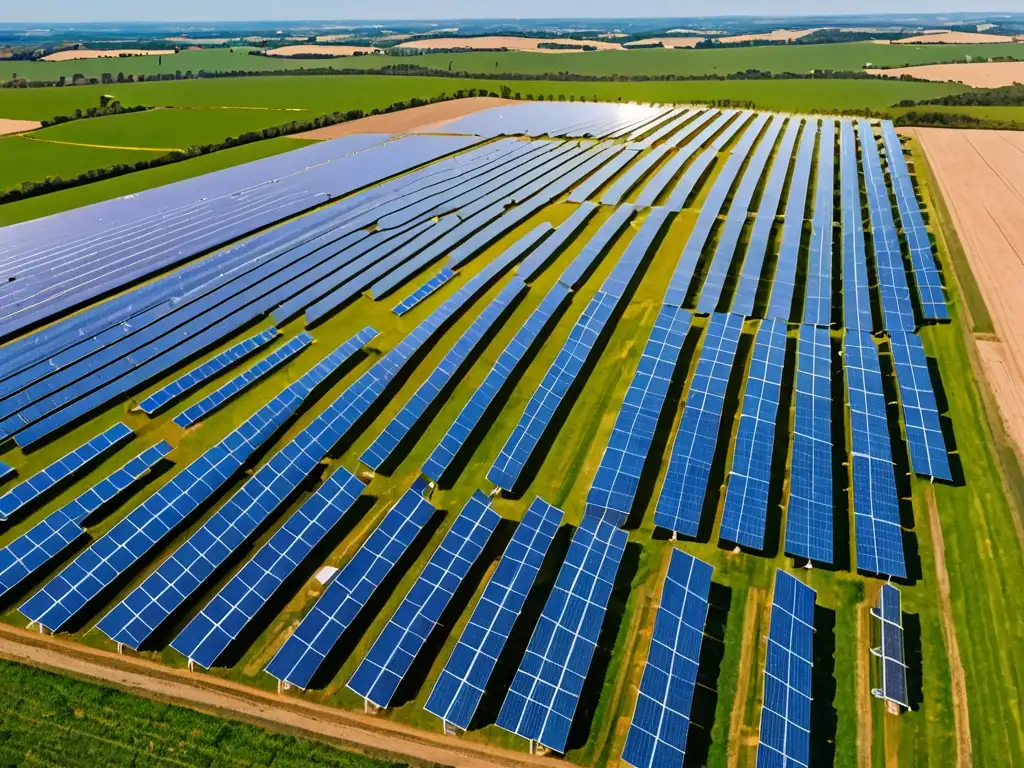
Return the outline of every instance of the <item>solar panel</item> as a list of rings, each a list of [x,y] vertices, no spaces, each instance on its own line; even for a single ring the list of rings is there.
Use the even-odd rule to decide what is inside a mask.
[[[691,158],[731,119],[735,116],[735,112],[727,112],[721,115],[681,149],[668,158],[644,186],[637,198],[637,206],[652,206],[672,182]],[[691,122],[685,129],[665,143],[665,146],[674,147],[718,114],[718,110],[713,109],[704,112]]]
[[[574,535],[559,573],[497,718],[496,726],[564,754],[572,721],[593,656],[627,538],[626,532],[594,517],[584,517]]]
[[[763,549],[778,410],[786,355],[787,327],[783,320],[763,320],[757,333],[752,360],[747,376],[743,403],[734,444],[733,460],[726,493],[719,539],[759,551]],[[788,421],[788,412],[783,417]]]
[[[334,414],[329,409],[318,416],[300,433],[247,478],[242,486],[176,550],[101,620],[97,627],[115,641],[137,650],[176,609],[184,604],[260,527],[263,523],[281,507],[323,459],[335,442]],[[340,346],[294,384],[291,397],[301,401],[339,367],[377,335],[375,330],[367,328]]]
[[[899,590],[891,584],[882,584],[878,605],[871,609],[871,614],[880,621],[881,646],[870,649],[872,654],[880,658],[882,663],[882,689],[872,689],[872,695],[909,709],[909,698],[907,680],[907,666],[904,654],[904,639],[902,621],[901,596]]]
[[[785,572],[777,569],[767,644],[757,766],[765,768],[806,766],[810,765],[810,744],[814,617],[816,592]]]
[[[467,362],[477,348],[486,343],[492,338],[492,331],[511,306],[526,289],[525,283],[519,278],[513,278],[491,303],[487,305],[415,392],[403,408],[387,425],[374,441],[360,456],[360,461],[376,471],[390,458],[435,401],[437,401],[459,371]]]
[[[895,197],[914,272],[914,278],[923,317],[929,320],[946,320],[950,318],[942,288],[942,283],[913,183],[907,168],[900,140],[890,120],[883,120],[881,124],[890,181]]]
[[[457,274],[448,267],[444,267],[433,277],[396,305],[392,310],[395,315],[402,316],[415,307],[453,278]]]
[[[521,611],[563,517],[563,512],[538,497],[534,500],[516,529],[451,655],[434,686],[424,708],[444,721],[468,731],[492,673]]]
[[[422,495],[422,489],[415,486],[402,496],[348,563],[339,571],[312,608],[264,670],[283,683],[306,689],[325,658],[380,584],[404,554],[436,510]]]
[[[899,389],[901,406],[905,424],[911,465],[916,474],[952,482],[952,477],[936,400],[924,347],[921,338],[911,333],[891,332],[890,345]]]
[[[389,706],[402,680],[439,621],[446,607],[479,556],[501,518],[490,506],[488,497],[478,490],[468,501],[415,582],[349,681],[347,687],[378,707],[385,708]]]
[[[5,464],[0,463],[0,482],[4,481],[11,475],[15,474],[15,470],[11,467]]]
[[[766,318],[789,320],[791,316],[800,248],[803,235],[805,212],[807,208],[810,176],[818,127],[817,119],[809,119],[804,122],[797,151],[787,199],[777,262],[774,277],[771,284],[769,301]],[[813,280],[809,274],[807,280],[808,286]],[[813,282],[819,280],[819,275],[814,275]],[[736,291],[740,293],[749,292],[750,289]]]
[[[858,128],[872,236],[872,240],[884,328],[888,331],[915,331],[916,323],[898,235],[891,209],[891,205],[874,134],[868,121],[859,120]]]
[[[241,394],[260,380],[293,358],[313,342],[313,337],[303,332],[272,353],[220,387],[208,396],[186,409],[174,418],[174,423],[183,428],[189,427]]]
[[[173,449],[164,441],[145,450],[118,469],[108,475],[60,509],[52,513],[0,550],[0,596],[5,594],[62,552],[75,541],[85,534],[82,523],[133,485]]]
[[[877,349],[870,334],[865,331],[846,330],[844,344],[844,361],[852,437],[853,497],[857,564],[859,570],[901,578],[906,576],[901,524],[886,412],[886,407]]]
[[[845,325],[848,329],[869,331],[873,328],[863,226],[863,213],[861,205],[861,187],[858,172],[856,143],[853,125],[849,120],[841,120],[840,125],[840,172],[842,219],[843,296]]]
[[[832,278],[834,213],[833,209],[835,161],[835,122],[827,119],[822,122],[817,154],[817,174],[816,189],[804,302],[803,323],[825,326],[831,324],[833,287]]]
[[[716,448],[724,400],[743,327],[743,318],[737,315],[716,313],[712,315],[705,333],[704,342],[690,386],[680,423],[673,442],[669,466],[655,510],[655,525],[688,536],[697,536],[710,471]]]
[[[702,286],[697,305],[697,312],[709,314],[717,309],[741,233],[746,225],[748,212],[756,190],[786,119],[784,115],[774,115],[749,161],[738,186],[733,195],[726,220],[719,232],[718,241]],[[751,245],[756,246],[757,225],[751,235]],[[771,196],[771,178],[764,189],[766,195]],[[788,168],[788,153],[784,158]],[[781,148],[778,157],[784,157]],[[768,245],[766,236],[763,244]]]
[[[559,281],[571,289],[578,289],[583,279],[609,246],[619,235],[629,223],[636,209],[630,205],[624,205],[617,208],[585,245],[560,276]]]
[[[647,152],[639,157],[612,185],[601,197],[601,204],[613,206],[619,205],[629,193],[672,149],[666,146],[660,146]]]
[[[611,178],[640,154],[641,147],[623,147],[602,167],[590,175],[571,192],[568,198],[569,203],[583,203],[608,182]]]
[[[662,140],[693,119],[704,122],[718,110],[708,110],[703,112],[697,109],[689,109],[685,110],[678,110],[671,115],[669,119],[640,141],[636,143],[649,147]],[[693,128],[689,125],[681,132],[692,132]],[[670,146],[679,146],[677,140]]]
[[[675,306],[663,305],[654,325],[628,389],[597,471],[587,496],[585,514],[600,517],[620,527],[625,523],[631,511],[672,378],[674,374],[691,321],[691,313]]]
[[[635,279],[636,271],[663,227],[669,214],[666,209],[654,209],[623,253],[612,272],[584,310],[539,386],[488,473],[487,479],[503,489],[513,489],[518,482],[522,471],[589,357],[613,314],[622,302],[629,285]]]
[[[186,373],[155,392],[141,402],[137,408],[151,416],[227,369],[250,356],[276,338],[278,334],[277,327],[272,327],[233,346]]]
[[[711,129],[723,122],[728,123],[701,154],[691,163],[670,194],[664,205],[670,209],[678,212],[684,208],[691,194],[704,177],[709,168],[723,148],[748,122],[755,113],[748,111],[742,112],[730,122],[726,119],[736,115],[735,111],[728,111],[709,129],[695,140],[705,140],[715,132]],[[730,153],[729,164],[733,157],[745,158],[769,116],[765,115],[757,118],[744,133]],[[730,172],[734,177],[743,161],[738,160],[731,164],[737,166]]]
[[[825,563],[833,562],[833,505],[831,401],[831,341],[828,327],[800,325],[795,386],[795,413],[790,472],[790,485],[786,524],[785,552],[791,555]]]
[[[273,535],[241,569],[186,626],[171,643],[171,647],[193,662],[207,669],[212,666],[286,580],[312,551],[352,508],[364,489],[363,482],[343,468],[338,468],[325,482]]]
[[[713,568],[709,565],[677,549],[673,549],[656,615],[650,648],[640,684],[638,698],[622,755],[623,761],[637,768],[656,768],[660,766],[683,766],[692,702],[698,672]]]
[[[15,515],[38,503],[61,483],[89,468],[102,457],[134,437],[133,430],[119,422],[26,480],[12,487],[0,497],[0,522],[6,521]]]
[[[516,273],[518,277],[525,281],[530,282],[555,256],[569,241],[577,236],[586,224],[598,210],[598,206],[594,203],[582,203],[576,209],[553,233],[540,244],[517,266]]]
[[[737,283],[731,311],[748,317],[753,315],[755,302],[772,230],[775,224],[782,195],[801,124],[801,118],[791,118],[775,154],[770,174],[764,188]],[[806,165],[801,164],[803,158],[798,154],[793,170],[789,193],[791,200],[786,206],[786,215],[792,214],[794,218],[788,221],[788,232],[784,224],[779,260],[786,258],[781,249],[788,246],[793,249],[792,257],[795,263],[803,227],[804,199],[797,200],[801,195],[801,170],[805,174],[802,181],[805,199],[807,175],[810,169],[811,151],[813,147],[813,132],[808,142],[805,125],[804,138],[807,151]],[[786,279],[785,273],[779,276]]]

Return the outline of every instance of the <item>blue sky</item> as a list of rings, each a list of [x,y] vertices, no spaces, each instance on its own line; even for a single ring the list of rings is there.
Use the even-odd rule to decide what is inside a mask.
[[[734,14],[762,15],[770,9],[771,13],[788,15],[849,13],[855,9],[860,13],[934,13],[975,10],[967,0],[859,0],[855,3],[814,0],[787,0],[769,7],[757,0],[730,0],[724,3],[694,2],[690,0],[633,0],[625,4],[620,0],[510,0],[502,4],[477,0],[389,0],[385,2],[355,2],[344,0],[177,0],[173,2],[141,2],[137,0],[2,0],[5,9],[0,14],[0,22],[51,21],[251,20],[256,19],[417,19],[518,17],[523,18],[563,17],[681,17]],[[991,12],[1021,10],[1020,0],[984,0],[985,10]]]

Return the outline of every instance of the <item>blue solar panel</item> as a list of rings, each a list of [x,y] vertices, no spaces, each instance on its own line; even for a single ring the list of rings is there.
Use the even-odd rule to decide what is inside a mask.
[[[816,592],[782,570],[777,570],[768,636],[757,762],[759,768],[793,768],[810,765],[810,743],[814,616]]]
[[[598,260],[603,253],[629,223],[636,209],[630,205],[624,205],[617,208],[585,245],[580,252],[565,269],[558,280],[571,289],[577,289],[585,276]]]
[[[743,326],[743,318],[736,314],[712,314],[705,335],[704,342],[690,386],[680,423],[674,439],[669,466],[655,510],[655,525],[688,536],[697,536],[710,471],[717,444],[722,408]]]
[[[0,595],[4,595],[30,575],[62,552],[85,533],[82,525],[85,520],[112,501],[135,483],[173,449],[168,443],[162,442],[145,450],[60,509],[52,513],[0,550]]]
[[[817,157],[817,180],[806,283],[803,322],[827,327],[831,323],[833,286],[832,279],[834,212],[835,136],[835,122],[827,119],[822,121]]]
[[[557,253],[575,237],[598,210],[598,206],[593,203],[583,203],[545,240],[532,251],[517,267],[516,274],[523,280],[529,282],[543,269],[547,266]]]
[[[478,427],[483,416],[507,382],[512,379],[527,353],[536,343],[554,315],[569,297],[570,289],[558,281],[529,317],[500,355],[482,382],[477,388],[424,464],[422,471],[428,477],[438,482]]]
[[[5,464],[0,463],[0,482],[4,481],[11,475],[15,474],[15,470],[11,467]]]
[[[448,267],[444,267],[438,273],[400,302],[391,311],[398,316],[402,316],[415,307],[453,278],[457,274]]]
[[[763,191],[738,280],[731,310],[735,313],[748,317],[752,316],[772,230],[775,224],[794,149],[800,129],[801,119],[791,118],[774,157],[771,171]],[[802,158],[798,155],[793,172],[786,209],[788,230],[784,228],[779,260],[783,261],[788,255],[781,252],[782,248],[791,247],[794,264],[798,252],[803,225],[803,218],[806,189],[806,175],[810,169],[811,151],[813,147],[813,132],[808,135],[807,127],[814,122],[805,124],[804,137],[807,151],[806,165],[801,164]],[[805,172],[803,180],[803,198],[801,194],[801,169]],[[777,272],[776,276],[786,279],[786,274]],[[788,219],[789,214],[793,214],[793,220]]]
[[[273,535],[225,586],[210,601],[170,644],[172,648],[204,668],[210,668],[284,582],[352,507],[364,489],[364,482],[340,467]]]
[[[870,334],[864,331],[847,330],[844,343],[844,358],[852,438],[853,496],[857,566],[859,570],[901,578],[906,576],[901,524],[882,381],[877,349]]]
[[[537,497],[524,515],[489,581],[460,638],[439,677],[424,707],[444,721],[465,730],[469,728],[494,668],[520,613],[562,519],[563,512]]]
[[[769,490],[772,476],[771,468],[787,342],[787,325],[783,320],[764,320],[757,334],[752,359],[747,376],[743,404],[734,444],[733,461],[726,492],[720,535],[720,539],[756,550],[763,550]],[[788,422],[788,412],[782,415]]]
[[[619,412],[601,462],[587,496],[585,513],[607,520],[622,527],[630,513],[668,391],[691,321],[691,315],[687,310],[664,304],[652,330]]]
[[[666,146],[661,146],[641,155],[612,185],[600,198],[603,205],[618,206],[629,193],[672,149]]]
[[[663,123],[637,143],[645,147],[649,147],[664,139],[685,124],[692,120],[697,121],[704,122],[717,112],[717,110],[702,111],[697,109],[687,109],[686,111],[678,110],[669,116],[668,120]],[[664,143],[670,146],[678,146],[679,140],[676,135]],[[679,132],[687,134],[696,128],[691,124]]]
[[[379,469],[390,457],[431,406],[441,395],[478,347],[490,341],[494,327],[520,295],[526,290],[526,284],[519,278],[514,278],[484,309],[457,341],[438,365],[418,388],[403,408],[388,424],[369,447],[360,456],[360,461],[375,470]]]
[[[791,462],[789,499],[786,520],[785,552],[791,555],[825,563],[833,562],[833,506],[831,401],[831,340],[828,328],[801,324],[799,331],[795,393],[795,413]]]
[[[423,497],[420,489],[414,486],[401,497],[354,556],[336,575],[316,603],[266,667],[265,671],[280,681],[303,689],[307,688],[325,658],[380,584],[403,555],[436,510]]]
[[[174,418],[174,423],[183,428],[189,427],[241,394],[261,379],[269,374],[298,354],[313,342],[313,338],[307,333],[303,332],[275,351],[220,387],[208,396],[188,408]]]
[[[194,389],[253,354],[277,337],[278,331],[276,327],[272,327],[233,346],[171,382],[142,401],[137,408],[151,416]]]
[[[898,385],[912,469],[917,474],[952,482],[952,476],[926,355],[921,339],[914,334],[893,332],[889,338]]]
[[[875,138],[868,120],[859,120],[858,125],[862,164],[864,172],[875,262],[884,328],[888,331],[914,331],[916,327],[911,297],[904,266],[901,248]]]
[[[923,317],[929,320],[946,320],[950,318],[942,288],[942,284],[913,183],[908,171],[901,144],[891,121],[882,120],[882,131],[890,180],[897,202],[897,206],[908,246]]]
[[[904,631],[902,625],[901,595],[898,589],[890,584],[882,584],[878,605],[871,609],[871,613],[880,623],[880,646],[871,648],[872,654],[880,658],[882,666],[882,689],[872,689],[872,695],[909,709],[909,698],[907,680],[907,666],[904,653]]]
[[[739,184],[733,195],[727,218],[719,232],[717,244],[700,293],[697,305],[697,312],[709,314],[717,309],[741,233],[746,225],[749,208],[786,119],[784,115],[775,115],[749,160]],[[751,234],[751,246],[757,247],[759,236],[763,241],[763,247],[767,247],[767,236],[756,227]],[[769,179],[765,188],[765,196],[771,198],[773,191],[772,182],[777,180],[774,176]],[[780,148],[779,157],[788,168],[789,155]],[[770,224],[774,219],[774,209],[766,219]],[[781,183],[777,187],[781,194]],[[782,181],[786,178],[783,172]]]
[[[122,423],[118,423],[21,483],[13,487],[0,497],[0,522],[5,521],[40,501],[44,496],[52,492],[58,485],[88,468],[103,456],[135,436],[133,431]]]
[[[498,726],[557,752],[564,753],[572,721],[593,656],[626,542],[626,532],[596,518],[584,517],[571,542],[563,564],[496,720]]]
[[[819,121],[813,119],[805,120],[798,147],[786,205],[778,256],[766,317],[788,320],[791,316],[799,255],[804,228],[804,220],[807,207],[810,176]],[[750,289],[740,289],[737,293],[744,293]],[[807,283],[811,285],[812,279],[808,274]]]
[[[622,147],[616,149],[609,161],[598,170],[591,174],[571,192],[568,198],[568,202],[575,203],[582,203],[587,200],[602,187],[617,173],[628,164],[638,157],[641,151],[640,147]]]
[[[477,490],[464,507],[415,582],[347,684],[348,688],[377,706],[385,708],[390,704],[399,685],[439,621],[450,600],[481,553],[501,518],[490,506],[488,496]]]
[[[620,304],[642,260],[665,225],[669,212],[660,208],[652,211],[620,258],[616,266],[581,315],[532,398],[487,475],[489,480],[504,489],[513,489],[519,481],[520,475],[541,438],[550,425],[562,401],[586,363],[605,327]]]
[[[622,756],[623,761],[637,768],[681,767],[684,763],[692,700],[697,680],[713,567],[681,551],[673,548],[656,615],[650,648],[639,688],[639,693]]]
[[[726,144],[746,125],[754,113],[749,111],[742,112],[737,117],[735,111],[727,111],[711,126],[693,141],[705,142],[723,124],[728,123],[701,154],[690,164],[670,194],[665,204],[668,208],[677,212],[683,209],[692,192],[705,177],[708,170]],[[741,137],[731,151],[727,166],[737,166],[730,172],[735,175],[769,117],[765,115],[757,118],[751,126]],[[688,146],[681,151],[687,152]],[[741,158],[735,162],[732,158]]]
[[[256,532],[263,523],[283,505],[326,455],[335,442],[335,415],[328,408],[246,480],[244,484],[167,559],[103,618],[96,626],[113,640],[137,649],[148,639],[171,613],[188,600],[223,563]],[[377,334],[375,330],[367,328],[340,346],[291,386],[291,398],[301,401]]]
[[[705,146],[709,139],[717,133],[736,113],[728,112],[719,116],[696,137],[667,159],[654,175],[646,183],[637,198],[637,206],[653,206],[692,157]],[[718,114],[717,110],[712,109],[702,113],[681,131],[666,142],[665,146],[674,147]]]
[[[861,187],[858,172],[856,143],[853,125],[849,120],[842,120],[840,124],[840,173],[842,216],[843,299],[845,324],[846,328],[868,331],[873,329],[863,223],[863,213],[861,203]]]

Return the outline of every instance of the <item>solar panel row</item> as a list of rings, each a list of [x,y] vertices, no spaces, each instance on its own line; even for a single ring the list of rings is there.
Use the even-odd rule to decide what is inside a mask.
[[[15,474],[14,468],[0,462],[0,482],[4,481],[11,475]]]
[[[718,435],[724,400],[743,327],[743,318],[737,315],[716,313],[712,315],[704,335],[704,342],[688,392],[681,420],[674,437],[668,469],[656,507],[654,519],[657,526],[689,536],[697,536],[708,479],[718,440]]]
[[[303,332],[272,353],[220,387],[208,396],[186,409],[174,418],[174,423],[183,428],[187,428],[241,394],[261,379],[271,373],[297,355],[313,342],[313,337]]]
[[[603,205],[616,206],[620,204],[629,193],[672,149],[666,146],[662,146],[648,151],[640,156],[605,192],[600,199]]]
[[[283,683],[305,689],[311,684],[318,670],[341,636],[401,558],[436,510],[423,496],[420,488],[414,486],[399,499],[356,553],[340,570],[311,609],[266,667],[266,672]]]
[[[717,133],[736,113],[728,112],[719,116],[711,125],[704,128],[699,135],[670,157],[646,183],[637,198],[637,206],[653,206],[690,159],[707,144],[709,139]],[[673,147],[717,115],[719,110],[709,110],[702,113],[681,131],[663,145]]]
[[[146,642],[168,617],[185,603],[291,496],[333,447],[332,416],[323,412],[246,480],[242,486],[176,550],[99,622],[98,628],[115,641],[136,649]],[[378,334],[373,329],[367,328],[343,344],[291,387],[297,388],[296,396],[304,398]]]
[[[871,609],[871,614],[879,620],[881,643],[879,647],[871,649],[872,654],[880,658],[882,665],[882,688],[873,690],[873,695],[909,709],[909,698],[907,678],[907,666],[904,653],[904,632],[902,624],[901,596],[899,590],[891,584],[882,584],[878,605]]]
[[[756,336],[752,360],[747,376],[743,403],[734,444],[732,466],[729,474],[719,539],[758,551],[764,548],[767,509],[779,403],[786,355],[787,327],[783,320],[764,320]]]
[[[626,531],[592,517],[584,517],[574,535],[563,563],[496,720],[498,727],[564,754],[570,728],[594,653],[627,539]]]
[[[620,146],[614,153],[608,163],[585,179],[573,189],[568,198],[569,203],[582,203],[588,200],[614,176],[626,166],[635,160],[641,153],[641,147]]]
[[[278,334],[277,327],[272,327],[240,342],[186,373],[155,392],[141,402],[137,407],[151,417],[170,404],[211,379],[250,356],[276,338]]]
[[[420,287],[416,289],[394,307],[391,311],[398,316],[402,316],[418,305],[454,277],[456,273],[448,267],[443,267],[439,272]]]
[[[701,109],[688,109],[686,110],[677,110],[669,115],[669,119],[665,121],[654,130],[649,132],[641,140],[634,142],[645,148],[650,147],[672,135],[670,139],[666,140],[665,144],[671,146],[678,146],[677,132],[686,133],[690,126],[680,131],[679,129],[693,119],[699,119],[704,116]],[[713,112],[718,110],[707,110]]]
[[[605,252],[630,222],[636,210],[633,206],[627,204],[617,208],[585,245],[577,255],[563,271],[558,282],[575,291],[579,288],[583,280]]]
[[[843,295],[845,326],[848,329],[871,331],[873,327],[861,202],[861,194],[854,127],[851,121],[844,120],[840,122],[840,173],[842,220]]]
[[[312,496],[293,514],[172,641],[171,647],[193,662],[205,668],[210,668],[302,562],[352,508],[364,489],[363,482],[343,468],[338,468]]]
[[[529,283],[539,272],[543,270],[558,253],[579,234],[587,223],[599,209],[595,203],[581,203],[565,221],[556,228],[554,232],[536,247],[518,266],[516,270],[516,276]]]
[[[452,653],[437,680],[424,707],[427,711],[464,730],[469,728],[494,669],[521,611],[563,517],[563,512],[538,497],[534,500],[518,525]]]
[[[173,449],[164,441],[147,449],[121,467],[105,477],[69,503],[52,513],[0,550],[0,595],[4,595],[62,552],[85,533],[82,526],[85,520],[106,506],[133,485]]]
[[[640,684],[638,698],[622,755],[623,761],[637,768],[657,768],[661,766],[683,766],[693,697],[695,690],[709,602],[712,566],[681,551],[673,548],[656,615],[650,648]]]
[[[832,279],[834,212],[835,136],[835,122],[827,119],[822,122],[817,154],[817,179],[805,291],[805,302],[803,316],[803,323],[826,326],[831,323],[833,286]]]
[[[26,480],[12,487],[0,497],[0,522],[4,522],[32,505],[36,504],[59,485],[85,470],[105,455],[134,437],[134,432],[122,423],[118,423],[93,438]]]

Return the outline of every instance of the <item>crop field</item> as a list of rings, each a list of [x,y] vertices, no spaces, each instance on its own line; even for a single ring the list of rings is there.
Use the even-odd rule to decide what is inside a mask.
[[[101,147],[87,147],[35,140],[34,134],[11,136],[0,138],[0,152],[5,157],[0,169],[0,191],[19,186],[26,181],[41,180],[48,177],[72,178],[95,168],[101,168],[121,164],[131,164],[147,157],[155,157],[166,153],[162,151],[141,151],[127,148]]]
[[[587,508],[624,402],[635,402],[634,376],[656,322],[668,306],[690,322],[659,406],[620,530],[609,507],[605,524],[626,542],[595,627],[579,627],[596,641],[564,746],[567,761],[588,767],[620,764],[673,552],[684,551],[714,568],[685,754],[694,765],[754,767],[757,758],[768,628],[777,567],[815,590],[810,764],[948,766],[953,756],[978,766],[1024,762],[1016,692],[1023,686],[1024,556],[1018,518],[1024,487],[982,380],[964,302],[973,280],[935,203],[933,185],[923,162],[912,167],[935,252],[911,254],[912,227],[882,126],[836,121],[773,118],[673,113],[636,128],[639,106],[614,111],[634,128],[598,141],[502,139],[460,153],[484,152],[504,186],[530,183],[534,166],[521,159],[499,172],[503,159],[527,153],[544,183],[529,193],[495,192],[502,227],[468,247],[471,227],[428,260],[426,240],[403,254],[392,244],[359,260],[349,283],[340,282],[344,251],[311,252],[327,264],[266,278],[274,285],[316,277],[299,304],[258,297],[216,310],[226,323],[185,363],[153,370],[147,384],[93,401],[85,416],[47,434],[34,430],[42,417],[22,407],[38,389],[29,379],[12,399],[12,363],[0,363],[0,428],[17,433],[0,455],[18,473],[0,484],[0,511],[7,491],[121,421],[136,435],[0,525],[1,621],[24,627],[23,607],[44,595],[121,522],[329,353],[368,325],[379,332],[204,503],[56,628],[88,646],[112,650],[110,610],[138,598],[154,572],[172,573],[171,555],[256,488],[284,450],[357,386],[367,386],[362,417],[346,423],[314,469],[304,472],[213,572],[156,624],[136,654],[181,669],[183,632],[223,588],[229,596],[250,557],[287,537],[287,522],[328,483],[349,471],[367,483],[360,496],[285,573],[205,674],[272,692],[279,682],[264,670],[321,598],[345,578],[324,587],[316,577],[323,565],[347,569],[394,506],[414,489],[437,445],[549,294],[568,294],[515,368],[428,498],[435,511],[320,665],[312,685],[280,693],[356,712],[365,698],[347,687],[472,496],[505,488],[486,504],[503,518],[437,617],[380,719],[439,732],[441,721],[424,708],[520,521],[538,496],[565,514],[484,692],[473,726],[456,738],[487,748],[526,750],[527,741],[495,723],[578,527],[592,524],[596,510]],[[891,572],[902,595],[909,707],[897,718],[870,691],[883,685],[876,660],[877,622],[870,617],[888,566],[864,568],[863,489],[852,444],[864,411],[853,407],[848,345],[860,329],[880,358],[881,439],[889,448],[901,573]],[[796,524],[794,447],[801,428],[798,367],[811,306],[827,341],[829,523],[835,527],[827,561],[793,557],[788,535]],[[7,586],[10,545],[143,450],[165,439],[173,449],[165,462],[85,521],[86,535],[13,587]],[[910,460],[906,381],[893,374],[901,336],[894,307],[904,300],[925,354],[941,425],[939,465],[948,460],[951,479],[935,482]],[[195,263],[228,266],[246,253],[257,271],[268,240],[356,217],[353,199],[391,206],[364,237],[377,237],[412,213],[455,226],[443,186],[433,208],[417,208],[416,170],[382,188],[411,196],[399,201],[366,193],[271,227],[244,246],[216,252]],[[724,521],[741,470],[748,401],[760,377],[775,378],[779,409],[759,450],[768,489],[759,506],[764,545],[735,547]],[[516,480],[496,482],[492,467],[565,348],[583,359]],[[113,259],[103,271],[114,299],[79,311],[38,332],[74,345],[74,328],[93,322],[144,335],[145,313],[121,325],[117,295],[160,289],[160,279],[129,287],[174,265],[138,261],[140,272],[124,283]],[[276,323],[281,339],[149,417],[136,406],[189,370]],[[315,342],[186,429],[172,422],[267,353],[308,330]],[[374,473],[365,453],[429,378],[438,387],[407,435]],[[734,323],[736,351],[715,405],[699,399],[706,355],[722,322]],[[677,474],[694,412],[721,410],[707,438],[714,447],[704,481]],[[541,263],[513,249],[545,224],[556,239],[585,198],[597,210]],[[39,374],[58,384],[78,370],[66,407],[109,387],[85,360]],[[695,484],[698,502],[678,508],[701,522],[692,534],[667,522],[662,496],[679,482]],[[335,159],[340,178],[404,153],[402,139]],[[458,210],[466,221],[493,208],[475,205],[484,154],[458,174]],[[781,323],[784,362],[775,374],[757,368],[757,350],[772,323]],[[399,317],[391,309],[434,277],[442,263],[457,273]],[[586,193],[582,188],[626,142],[650,142]],[[611,312],[582,336],[576,324],[593,300],[614,296]],[[480,315],[502,303],[518,278],[527,283],[481,334]],[[940,269],[946,301],[926,300],[932,257]],[[14,339],[0,360],[32,360],[26,345]],[[0,266],[8,260],[19,231],[0,234]],[[418,351],[394,353],[413,332],[428,334]],[[138,197],[132,218],[144,227],[152,198]],[[541,115],[612,106],[548,105]],[[203,749],[207,725],[199,722],[188,748]],[[791,302],[772,300],[788,277],[794,285]],[[323,301],[354,283],[348,298],[324,309]],[[556,170],[544,164],[547,153],[565,153]],[[573,157],[595,165],[572,177]],[[230,325],[245,306],[255,313],[241,325]],[[882,182],[883,204],[872,198],[872,179]],[[440,158],[427,168],[441,172],[456,160]],[[109,353],[119,355],[127,342],[111,337]],[[46,227],[57,248],[60,217]],[[168,317],[191,310],[168,301]],[[882,243],[899,232],[895,254]],[[0,317],[6,334],[20,320]],[[121,236],[111,221],[102,237]]]

